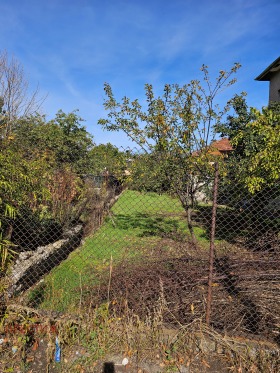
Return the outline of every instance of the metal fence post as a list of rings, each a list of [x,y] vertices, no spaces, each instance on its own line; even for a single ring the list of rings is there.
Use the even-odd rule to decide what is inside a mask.
[[[206,324],[209,325],[210,321],[211,308],[212,300],[212,292],[213,276],[214,262],[215,242],[214,244],[215,237],[216,223],[217,207],[218,185],[219,173],[219,169],[218,162],[215,162],[214,166],[215,170],[214,182],[213,189],[213,201],[212,210],[211,227],[210,238],[209,261],[209,266],[208,285],[208,289],[206,309]]]

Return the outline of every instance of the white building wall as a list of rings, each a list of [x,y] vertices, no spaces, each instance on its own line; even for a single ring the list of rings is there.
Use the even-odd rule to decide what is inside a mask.
[[[280,102],[280,70],[279,70],[273,74],[270,79],[270,83],[269,98],[269,102],[276,102],[274,101]]]

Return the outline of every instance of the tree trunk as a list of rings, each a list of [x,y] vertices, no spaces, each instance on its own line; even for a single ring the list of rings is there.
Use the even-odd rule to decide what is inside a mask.
[[[186,213],[187,217],[187,225],[190,233],[191,239],[192,244],[196,247],[197,247],[197,239],[194,232],[192,219],[193,205],[191,201],[190,200],[190,196],[188,195],[188,191],[187,193],[183,193],[177,190],[177,194],[184,209]]]
[[[188,205],[185,209],[187,216],[187,223],[188,227],[191,237],[192,242],[195,247],[197,247],[197,239],[195,235],[194,228],[193,230],[192,213],[192,208],[189,206]]]

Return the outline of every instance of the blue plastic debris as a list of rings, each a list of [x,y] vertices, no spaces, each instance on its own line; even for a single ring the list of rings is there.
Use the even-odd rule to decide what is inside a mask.
[[[61,350],[58,337],[56,337],[55,344],[55,362],[60,362],[61,360]]]

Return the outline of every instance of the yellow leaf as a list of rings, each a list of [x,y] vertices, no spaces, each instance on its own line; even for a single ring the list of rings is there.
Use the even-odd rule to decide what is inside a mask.
[[[194,307],[193,302],[190,306],[192,314],[194,315]]]

